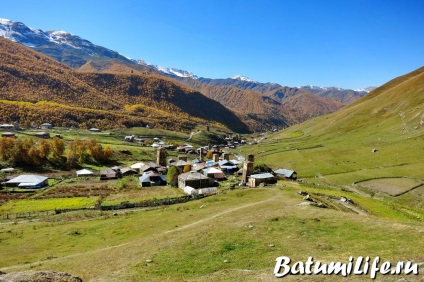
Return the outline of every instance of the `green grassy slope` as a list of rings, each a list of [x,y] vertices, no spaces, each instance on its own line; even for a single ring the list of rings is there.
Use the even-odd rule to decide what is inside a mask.
[[[259,145],[249,148],[249,152],[256,153],[256,159],[269,163],[275,168],[284,167],[296,170],[300,177],[319,182],[347,185],[353,182],[373,177],[404,176],[424,178],[424,67],[404,76],[395,79],[375,90],[356,102],[335,113],[325,116],[319,117],[270,136]],[[373,148],[378,151],[372,153]]]
[[[422,223],[406,221],[402,222],[370,216],[360,216],[351,213],[298,205],[303,199],[295,193],[300,187],[295,183],[286,183],[273,188],[238,190],[193,202],[150,210],[121,213],[114,217],[111,213],[103,213],[85,220],[75,220],[76,214],[66,214],[51,218],[49,222],[43,221],[4,225],[0,225],[0,237],[2,244],[0,260],[0,271],[10,272],[27,269],[65,271],[81,277],[86,281],[274,281],[273,269],[278,256],[288,256],[294,261],[305,261],[310,256],[322,262],[338,261],[347,262],[350,256],[380,256],[382,260],[396,262],[400,260],[423,261]],[[306,278],[310,281],[333,281],[340,279],[341,275],[296,277],[286,277],[287,282]],[[360,275],[348,281],[369,281],[369,275]],[[378,281],[392,281],[390,276],[380,276]]]

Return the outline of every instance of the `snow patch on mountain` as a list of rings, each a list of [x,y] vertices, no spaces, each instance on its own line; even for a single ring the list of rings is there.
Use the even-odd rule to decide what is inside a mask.
[[[231,78],[231,79],[243,81],[250,82],[258,82],[256,81],[255,81],[245,76],[240,75],[236,75],[232,77]]]
[[[13,22],[12,21],[8,19],[0,18],[0,24],[7,25],[11,25]]]
[[[187,77],[195,79],[198,79],[198,76],[189,71],[177,69],[175,68],[167,68],[157,65],[152,64],[143,60],[139,60],[141,59],[135,61],[140,65],[149,66],[157,70],[158,71],[168,75],[170,75],[185,78]]]
[[[377,88],[378,87],[372,86],[368,87],[354,90],[360,92],[364,92],[368,93]]]

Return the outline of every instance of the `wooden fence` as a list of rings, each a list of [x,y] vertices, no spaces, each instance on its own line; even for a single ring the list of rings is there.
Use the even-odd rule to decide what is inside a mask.
[[[92,210],[98,210],[105,211],[135,208],[152,207],[182,203],[183,203],[199,199],[206,196],[192,195],[187,195],[183,196],[169,198],[155,199],[147,200],[139,202],[122,202],[116,205],[96,205],[96,207],[90,208],[59,209],[47,211],[26,212],[22,213],[9,213],[1,215],[0,218],[4,220],[14,220],[27,218],[34,218],[42,216],[47,216],[59,214],[69,212],[75,211]]]
[[[166,205],[170,205],[174,204],[183,203],[201,198],[200,196],[192,196],[186,195],[188,196],[184,196],[169,198],[155,199],[131,203],[133,202],[123,202],[117,205],[110,205],[100,206],[100,210],[114,210],[131,208],[148,207],[152,207]]]

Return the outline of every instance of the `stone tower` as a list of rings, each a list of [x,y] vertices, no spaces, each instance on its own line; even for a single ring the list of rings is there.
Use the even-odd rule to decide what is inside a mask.
[[[213,161],[215,162],[219,162],[219,154],[213,154]]]
[[[224,153],[223,155],[223,159],[229,161],[229,159],[230,155],[228,153]]]
[[[243,166],[242,182],[245,183],[249,182],[248,181],[248,177],[253,174],[254,156],[255,155],[250,154],[247,156],[247,160],[244,161]]]
[[[203,159],[203,148],[200,148],[199,151],[199,160],[202,161]]]
[[[166,166],[166,149],[164,148],[158,148],[157,151],[157,164],[159,164],[161,166]]]

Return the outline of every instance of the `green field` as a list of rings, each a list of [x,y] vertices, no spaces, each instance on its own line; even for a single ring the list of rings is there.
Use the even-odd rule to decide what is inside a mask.
[[[388,261],[410,260],[416,262],[424,262],[422,233],[423,223],[406,219],[400,220],[386,219],[372,215],[362,216],[352,213],[299,205],[304,200],[295,192],[301,188],[298,184],[284,182],[271,188],[236,190],[193,202],[148,210],[136,210],[120,213],[116,216],[105,212],[69,213],[34,222],[0,225],[1,252],[8,256],[0,256],[0,270],[7,272],[27,269],[65,271],[81,277],[86,281],[244,281],[273,280],[273,272],[276,256],[288,256],[295,261],[305,261],[309,255],[322,262],[337,261],[347,261],[350,256],[378,256]],[[342,277],[337,276],[307,276],[310,281],[335,281]],[[355,276],[353,281],[369,281],[368,276]],[[305,278],[301,276],[291,276],[284,278],[289,281]],[[380,281],[392,281],[390,276],[379,276]]]

